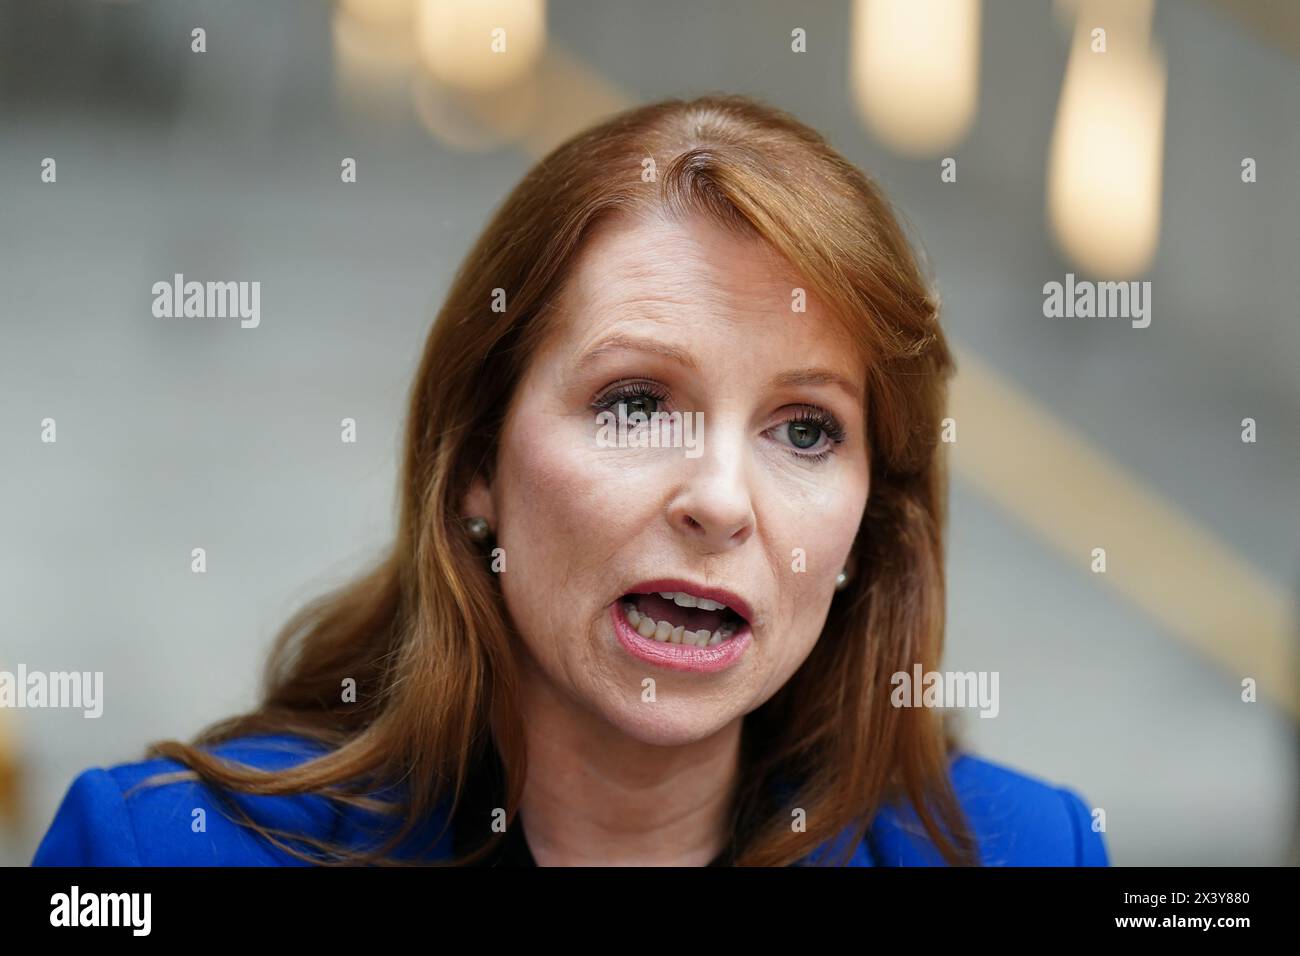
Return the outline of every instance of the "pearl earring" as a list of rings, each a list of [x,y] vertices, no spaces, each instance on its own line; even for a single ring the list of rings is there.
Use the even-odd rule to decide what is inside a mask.
[[[837,591],[842,590],[847,586],[848,580],[848,576],[845,570],[843,570],[836,576],[835,587]]]
[[[466,523],[467,529],[470,537],[479,542],[483,542],[488,539],[490,532],[490,528],[486,519],[481,516],[475,516],[468,519]]]

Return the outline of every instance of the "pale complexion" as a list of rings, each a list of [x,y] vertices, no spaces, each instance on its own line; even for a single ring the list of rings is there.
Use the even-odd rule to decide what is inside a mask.
[[[807,285],[765,244],[697,218],[685,222],[625,217],[602,223],[583,248],[559,303],[558,325],[532,360],[507,412],[492,485],[477,481],[465,500],[466,514],[486,516],[508,561],[500,580],[510,615],[522,637],[520,702],[527,732],[528,770],[520,811],[529,845],[539,865],[704,865],[720,851],[736,782],[742,719],[774,695],[808,657],[824,626],[838,573],[848,562],[869,493],[862,361],[809,289],[804,313],[792,310],[792,290]],[[728,589],[750,602],[754,639],[737,665],[714,674],[674,672],[640,661],[619,644],[611,623],[610,606],[641,581],[669,576]],[[635,408],[704,413],[702,455],[689,458],[681,448],[600,448],[595,402],[630,383],[652,389]],[[811,409],[832,417],[842,441],[822,430],[815,445],[789,427]],[[792,570],[797,548],[806,556],[806,572]],[[654,701],[645,700],[645,679],[654,680]],[[790,375],[812,368],[822,375]]]

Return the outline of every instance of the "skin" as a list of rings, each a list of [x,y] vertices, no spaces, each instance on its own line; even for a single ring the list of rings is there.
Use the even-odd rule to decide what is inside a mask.
[[[735,788],[742,718],[773,696],[807,658],[824,627],[838,572],[847,565],[869,494],[863,363],[810,290],[803,314],[791,310],[793,288],[807,288],[788,263],[758,239],[738,236],[698,217],[682,222],[624,216],[603,223],[584,245],[558,303],[560,320],[532,361],[508,408],[493,484],[477,480],[465,499],[466,514],[486,516],[508,563],[500,580],[510,616],[522,638],[520,702],[526,726],[529,768],[520,810],[530,848],[539,865],[705,865],[722,849]],[[753,641],[738,664],[714,675],[670,671],[637,660],[617,642],[609,607],[641,581],[673,576],[730,590],[751,604]],[[680,448],[611,448],[598,446],[595,401],[615,382],[652,381],[666,397],[657,410],[704,413],[702,455],[690,457]],[[824,461],[803,458],[787,423],[809,405],[826,410],[843,426],[844,440],[836,445],[821,436],[807,453],[834,448]],[[699,365],[693,370],[674,358],[622,347],[586,357],[615,334],[679,346]],[[819,366],[846,380],[848,390],[830,383],[771,386],[779,373]],[[806,573],[791,569],[796,547],[806,554]],[[655,681],[655,701],[643,700],[644,679]]]

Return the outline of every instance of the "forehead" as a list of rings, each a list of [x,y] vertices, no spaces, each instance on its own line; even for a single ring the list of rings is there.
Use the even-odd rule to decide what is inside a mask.
[[[757,236],[739,234],[698,216],[681,222],[655,217],[620,216],[601,223],[588,237],[555,304],[557,324],[550,336],[553,347],[580,354],[611,336],[631,332],[654,335],[676,333],[704,338],[743,335],[746,352],[774,351],[787,354],[791,364],[812,357],[837,366],[847,375],[862,374],[855,346],[790,263]],[[803,311],[793,308],[798,294]]]

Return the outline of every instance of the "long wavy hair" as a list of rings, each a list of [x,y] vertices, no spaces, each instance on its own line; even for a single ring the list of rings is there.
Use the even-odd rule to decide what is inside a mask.
[[[294,614],[275,640],[257,709],[205,728],[192,743],[155,742],[148,753],[180,762],[188,769],[153,777],[148,784],[198,778],[216,790],[258,795],[315,795],[386,815],[397,824],[388,838],[364,849],[269,829],[239,808],[234,817],[289,853],[319,863],[408,864],[394,849],[421,823],[445,811],[444,835],[469,783],[493,760],[499,772],[495,803],[514,821],[527,768],[517,689],[517,643],[496,577],[466,530],[460,507],[472,477],[492,473],[503,412],[548,326],[554,301],[590,228],[604,217],[652,207],[669,216],[701,215],[765,240],[794,266],[859,346],[866,371],[870,488],[849,582],[832,603],[822,634],[804,664],[772,698],[745,718],[732,832],[736,865],[790,865],[850,829],[854,837],[822,862],[844,863],[885,803],[900,799],[914,809],[932,845],[952,864],[978,863],[978,853],[947,774],[955,743],[935,709],[891,706],[891,674],[938,667],[943,642],[946,467],[939,435],[953,361],[938,321],[938,306],[902,229],[878,188],[815,132],[780,110],[741,96],[657,102],[622,113],[564,143],[535,165],[499,207],[459,269],[427,340],[409,399],[396,540],[377,567]],[[319,755],[286,769],[267,771],[217,757],[210,745],[255,734],[295,734],[325,744]],[[493,848],[496,836],[438,865],[472,864]],[[789,821],[794,807],[805,809],[806,832],[796,832]],[[506,292],[506,311],[491,308],[500,288]],[[355,681],[356,701],[343,700],[348,680]]]

